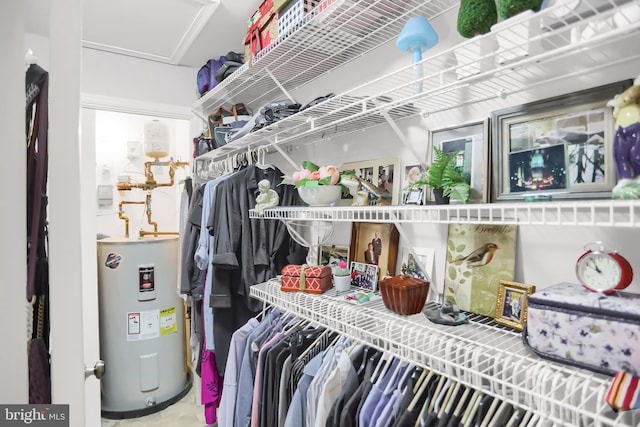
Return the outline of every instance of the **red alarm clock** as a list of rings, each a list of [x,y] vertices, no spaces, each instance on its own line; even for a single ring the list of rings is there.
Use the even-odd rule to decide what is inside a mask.
[[[615,251],[609,251],[602,244],[602,242],[595,242],[585,246],[586,252],[579,257],[576,263],[576,274],[579,281],[586,289],[595,292],[599,292],[607,294],[624,289],[631,283],[633,276],[633,271],[629,262],[621,255]]]

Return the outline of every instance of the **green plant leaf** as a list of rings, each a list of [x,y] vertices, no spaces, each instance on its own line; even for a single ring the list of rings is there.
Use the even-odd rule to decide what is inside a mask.
[[[449,275],[452,280],[456,280],[457,276],[456,270],[453,266],[449,268]]]
[[[312,180],[308,179],[305,184],[306,187],[315,188],[319,187],[319,181],[315,180]]]
[[[304,160],[302,163],[303,168],[308,170],[312,172],[319,170],[319,166],[309,161]]]
[[[328,176],[323,178],[318,181],[320,185],[330,185],[332,176]]]
[[[467,202],[469,198],[470,188],[468,184],[465,182],[456,184],[451,187],[447,188],[444,193],[451,198],[459,201],[463,203]]]
[[[463,274],[463,276],[468,278],[472,276],[472,273],[469,271],[465,271]]]
[[[462,252],[466,247],[466,245],[462,244],[464,245],[460,245],[456,247],[456,251],[458,252]]]
[[[455,292],[453,288],[454,287],[448,287],[447,289],[450,293],[454,293]]]
[[[461,279],[459,282],[459,284],[463,284],[467,282],[466,281],[465,279]]]
[[[448,246],[449,250],[453,251],[455,250],[455,246],[452,240],[449,240],[448,242]]]

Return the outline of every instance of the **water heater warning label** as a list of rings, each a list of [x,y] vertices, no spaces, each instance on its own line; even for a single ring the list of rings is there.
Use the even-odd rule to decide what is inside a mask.
[[[127,341],[133,341],[153,339],[158,337],[160,333],[160,310],[151,310],[127,313]]]
[[[140,266],[139,269],[139,292],[151,292],[155,291],[154,274],[154,266]]]
[[[176,309],[175,307],[169,307],[171,308],[164,309],[160,311],[160,335],[162,336],[177,332]]]

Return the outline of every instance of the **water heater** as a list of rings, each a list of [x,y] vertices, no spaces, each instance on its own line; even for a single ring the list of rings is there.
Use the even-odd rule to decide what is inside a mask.
[[[182,398],[188,391],[191,385],[191,378],[185,364],[185,336],[183,310],[183,302],[177,293],[178,236],[164,236],[138,239],[110,238],[98,240],[98,267],[100,337],[101,357],[105,362],[106,371],[101,381],[102,415],[107,418],[128,418],[146,415],[164,408]]]

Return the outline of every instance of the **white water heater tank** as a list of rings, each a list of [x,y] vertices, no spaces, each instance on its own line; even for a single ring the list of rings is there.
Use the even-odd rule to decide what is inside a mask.
[[[108,238],[97,241],[98,255],[98,270],[100,338],[101,359],[105,361],[105,374],[101,381],[102,415],[106,418],[129,418],[142,416],[158,411],[179,400],[187,393],[191,385],[191,377],[186,368],[185,349],[184,304],[177,291],[178,236],[163,236],[137,239]]]
[[[144,146],[145,154],[151,158],[158,159],[168,156],[170,151],[169,132],[168,126],[158,120],[153,120],[145,124],[144,129]]]

